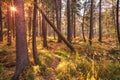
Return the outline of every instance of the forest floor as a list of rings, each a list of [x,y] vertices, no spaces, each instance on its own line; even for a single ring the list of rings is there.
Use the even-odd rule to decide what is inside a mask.
[[[41,64],[42,65],[34,65],[34,62],[32,54],[32,49],[31,42],[32,41],[28,42],[28,50],[29,54],[30,66],[28,66],[22,75],[21,74],[20,80],[120,80],[120,50],[118,45],[117,44],[115,39],[113,38],[102,38],[105,40],[101,43],[97,42],[97,39],[94,39],[93,44],[91,47],[88,43],[89,42],[84,42],[80,39],[78,38],[74,39],[72,43],[73,45],[76,49],[76,53],[71,52],[67,46],[62,42],[63,43],[57,43],[56,40],[55,40],[51,38],[48,39],[48,48],[43,48],[42,45],[41,40],[37,38],[37,48],[39,57]],[[13,76],[15,69],[15,52],[16,52],[15,48],[15,44],[14,42],[11,46],[7,46],[5,41],[4,43],[0,43],[0,80],[11,80],[9,79]]]

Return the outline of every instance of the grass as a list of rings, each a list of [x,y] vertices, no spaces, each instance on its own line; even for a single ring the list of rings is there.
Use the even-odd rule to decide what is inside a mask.
[[[21,77],[21,79],[30,80],[42,80],[53,78],[56,80],[120,80],[120,57],[120,50],[115,45],[111,47],[109,44],[101,43],[95,43],[91,46],[87,43],[82,42],[74,45],[76,49],[76,53],[72,54],[68,48],[62,44],[62,47],[61,44],[57,43],[55,43],[51,38],[49,44],[53,43],[52,44],[51,47],[53,48],[47,49],[43,48],[40,42],[39,43],[39,39],[37,39],[37,44],[40,44],[36,47],[38,48],[38,52],[39,58],[41,62],[41,65],[30,65],[24,72]],[[0,80],[5,80],[10,79],[14,72],[15,66],[13,67],[8,68],[3,64],[10,62],[11,64],[14,60],[15,62],[15,46],[13,45],[8,47],[5,43],[3,44],[0,43],[0,57],[3,57],[1,58],[0,59]],[[34,62],[32,56],[31,46],[29,46],[29,57],[32,64]],[[6,62],[1,62],[2,60],[6,60]],[[9,73],[6,73],[7,72]]]

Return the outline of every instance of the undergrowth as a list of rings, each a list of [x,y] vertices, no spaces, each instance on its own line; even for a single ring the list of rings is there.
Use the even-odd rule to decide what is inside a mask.
[[[51,51],[40,47],[38,51],[39,58],[41,63],[41,65],[34,65],[32,64],[31,67],[28,67],[24,73],[23,79],[28,80],[46,80],[52,77],[53,78],[56,80],[120,80],[120,60],[120,51],[118,48],[110,47],[104,44],[105,43],[99,44],[101,43],[95,43],[95,44],[91,46],[87,43],[86,43],[83,42],[76,45],[74,45],[76,49],[76,53],[72,53],[72,55],[70,51],[66,46],[58,46],[58,48],[53,52]],[[5,56],[10,59],[12,59],[8,61],[12,61],[16,59],[13,59],[9,58],[10,56],[11,54],[15,54],[15,48],[13,46],[11,47],[7,47],[6,45],[2,45],[4,46],[0,48],[0,56],[4,57]],[[4,63],[0,63],[0,80],[4,80],[11,77],[8,77],[8,74],[4,74],[8,69],[3,65],[2,64]],[[30,60],[33,64],[33,60],[31,56],[29,56],[31,60]],[[31,47],[29,50],[29,55],[31,55]],[[11,57],[15,57],[15,55],[14,56]],[[9,54],[9,57],[8,56]],[[1,60],[2,62],[2,59]]]

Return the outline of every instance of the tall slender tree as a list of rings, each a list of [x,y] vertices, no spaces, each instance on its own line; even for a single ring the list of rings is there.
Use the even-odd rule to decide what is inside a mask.
[[[29,63],[28,54],[27,44],[26,33],[25,21],[24,12],[24,0],[15,0],[15,3],[17,10],[15,17],[15,21],[16,31],[16,70],[12,79],[13,80],[19,80],[19,76],[23,71],[28,64]]]
[[[90,28],[89,37],[89,41],[90,45],[92,45],[92,41],[93,33],[93,4],[94,0],[91,0],[91,4],[90,13]]]
[[[116,11],[116,24],[117,22],[116,26],[118,39],[119,45],[120,43],[120,33],[119,20],[119,0],[117,0],[117,4]]]
[[[86,7],[86,2],[87,0],[84,2],[84,8],[82,21],[82,34],[84,42],[86,42],[86,40],[84,30],[84,25],[85,19]]]
[[[44,17],[42,17],[42,30],[43,42],[43,47],[48,47],[47,44],[47,28],[46,23]]]
[[[67,39],[70,43],[72,40],[72,32],[71,19],[71,6],[70,1],[72,0],[67,0]]]
[[[56,13],[56,17],[57,27],[60,32],[61,32],[61,0],[55,0]],[[58,42],[61,42],[62,41],[59,35],[58,37]]]
[[[8,26],[7,24],[8,28],[8,29],[7,33],[8,35],[7,39],[8,37],[7,41],[7,45],[10,46],[12,42],[12,26],[11,22],[12,24],[11,20],[12,22],[11,18],[12,20],[11,13],[10,7],[11,7],[10,1],[8,1],[9,3],[8,4],[9,6],[7,8],[7,16]]]
[[[75,15],[76,17],[75,10],[76,5],[75,7],[76,1],[77,0],[71,0],[71,22],[72,30],[72,34],[75,39],[76,35],[76,18]]]
[[[29,40],[31,37],[31,32],[32,30],[31,29],[32,25],[31,27],[32,21],[32,14],[31,16],[32,11],[32,7],[27,8],[30,10],[28,10],[29,14],[28,12],[29,18],[28,24],[28,28]]]
[[[37,54],[37,50],[36,41],[36,35],[37,35],[36,31],[36,27],[37,19],[36,21],[37,9],[37,0],[34,0],[34,4],[33,17],[33,25],[32,30],[33,28],[32,33],[32,41],[33,55],[34,61],[36,65],[39,65],[40,63],[39,58]]]
[[[0,42],[4,41],[3,40],[3,33],[2,20],[2,2],[0,0]]]
[[[101,13],[101,6],[102,0],[99,0],[99,40],[98,38],[99,42],[102,42],[102,31],[101,20],[101,16],[102,18]]]

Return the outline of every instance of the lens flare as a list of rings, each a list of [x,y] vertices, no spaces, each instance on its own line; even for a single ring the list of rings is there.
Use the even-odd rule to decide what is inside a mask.
[[[11,11],[16,11],[16,8],[13,6],[10,7]]]

